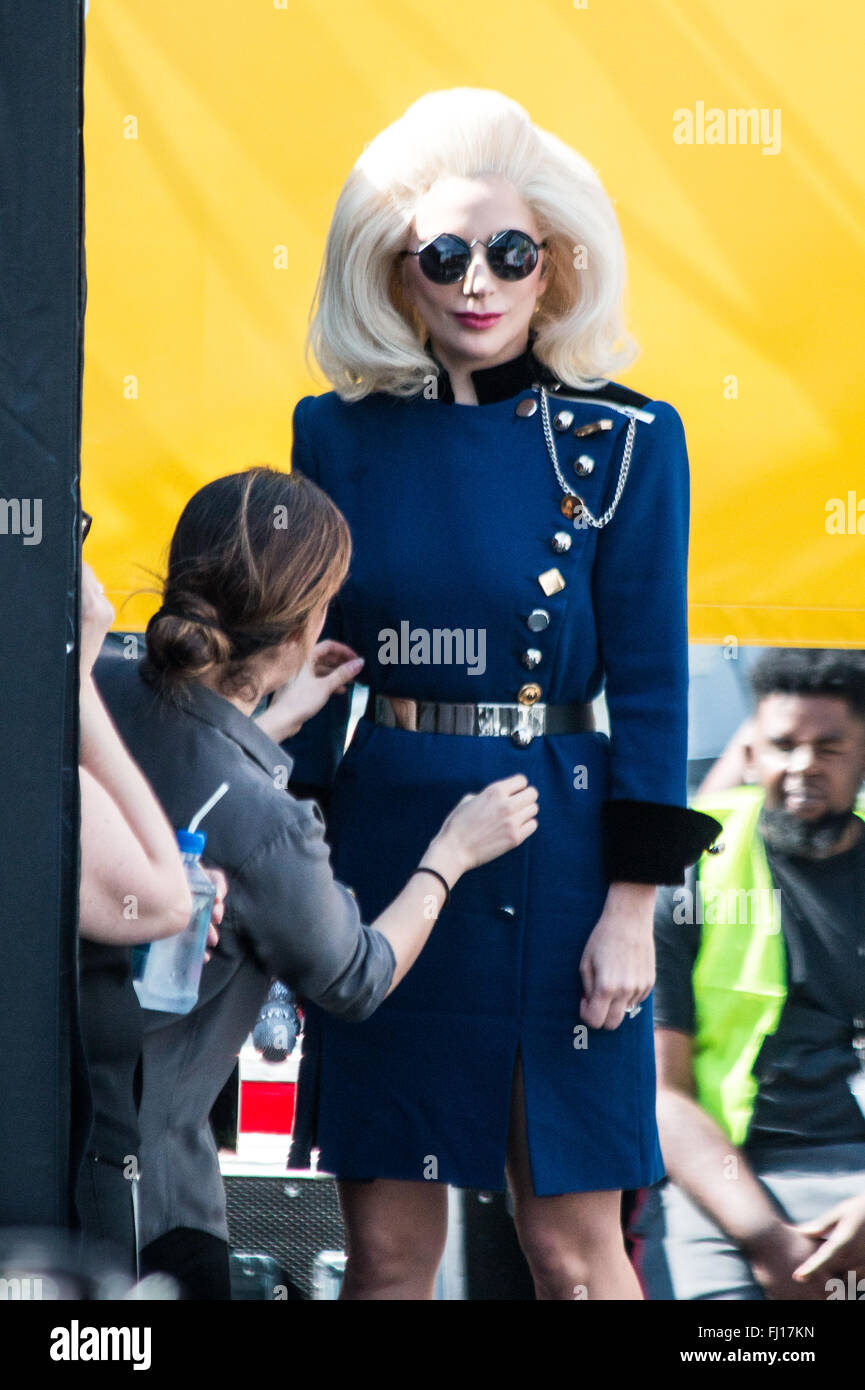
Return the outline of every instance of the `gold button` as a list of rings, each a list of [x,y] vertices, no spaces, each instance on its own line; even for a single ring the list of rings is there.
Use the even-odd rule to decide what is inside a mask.
[[[599,432],[606,432],[613,428],[613,420],[609,418],[604,418],[590,422],[578,427],[574,431],[575,437],[586,437]]]
[[[562,499],[560,505],[560,509],[563,514],[570,519],[577,517],[582,513],[584,505],[582,500],[578,495],[567,494]]]
[[[522,685],[517,693],[517,700],[520,704],[529,706],[534,704],[540,699],[541,693],[541,687],[535,683],[529,683]]]
[[[565,581],[560,571],[555,567],[544,572],[538,576],[538,581],[542,589],[546,596],[550,596],[562,590],[565,586]]]

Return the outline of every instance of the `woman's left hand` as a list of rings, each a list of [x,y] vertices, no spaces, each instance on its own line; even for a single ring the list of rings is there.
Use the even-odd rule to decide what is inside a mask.
[[[308,659],[295,678],[275,692],[269,706],[256,721],[275,742],[280,742],[293,735],[326,704],[333,693],[346,691],[347,685],[355,680],[364,662],[348,645],[328,638],[314,646]]]
[[[580,966],[584,995],[580,1007],[580,1016],[585,1024],[594,1028],[615,1029],[621,1024],[627,1009],[641,1005],[651,992],[655,976],[653,921],[655,885],[620,883],[610,885],[602,913],[585,946]]]

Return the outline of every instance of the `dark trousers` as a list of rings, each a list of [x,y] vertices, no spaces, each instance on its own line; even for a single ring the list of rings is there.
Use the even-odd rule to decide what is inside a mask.
[[[91,1153],[86,1155],[79,1172],[76,1191],[76,1203],[82,1233],[86,1240],[100,1241],[109,1247],[118,1266],[136,1278],[136,1235],[133,1199],[133,1180],[125,1176],[124,1169]]]
[[[140,1256],[142,1275],[159,1272],[168,1273],[178,1281],[186,1299],[198,1301],[230,1300],[231,1294],[228,1243],[211,1234],[190,1228],[175,1228],[143,1247]]]

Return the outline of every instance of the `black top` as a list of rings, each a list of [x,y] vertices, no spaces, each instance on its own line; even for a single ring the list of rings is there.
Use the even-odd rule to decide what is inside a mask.
[[[354,893],[334,879],[320,811],[284,790],[293,762],[255,721],[208,687],[192,681],[184,700],[175,701],[158,694],[140,666],[108,645],[94,667],[96,683],[113,719],[174,827],[184,826],[224,779],[230,788],[200,827],[208,834],[202,863],[222,867],[229,886],[218,946],[203,969],[198,1001],[188,1015],[143,1010],[143,1093],[140,1106],[140,1241],[143,1246],[175,1226],[186,1226],[227,1239],[224,1193],[208,1120],[211,1107],[233,1069],[238,1052],[254,1024],[271,979],[278,978],[321,1007],[350,1021],[368,1017],[388,993],[396,961],[387,937],[363,923]],[[129,977],[122,984],[118,951],[116,992],[102,996],[105,1011],[97,1032],[116,1052],[115,1026],[125,1039],[127,997],[138,1001]],[[96,1100],[103,1113],[110,1102],[129,1108],[119,1090],[129,1077],[120,1070],[98,1076],[105,1093]]]
[[[265,983],[277,976],[323,1008],[346,1018],[364,1018],[375,1009],[390,987],[396,961],[389,943],[378,931],[363,924],[354,895],[334,879],[317,806],[297,800],[283,788],[293,768],[291,759],[254,720],[205,685],[192,681],[180,700],[160,695],[147,675],[147,667],[105,650],[93,668],[98,688],[127,746],[150,783],[172,825],[184,826],[224,779],[230,791],[211,809],[202,828],[208,836],[202,862],[222,867],[230,882],[219,944],[203,974],[199,1003],[221,991],[249,957]]]
[[[855,846],[843,853],[817,860],[766,848],[774,886],[780,890],[781,918],[787,961],[787,995],[776,1032],[766,1038],[753,1070],[760,1083],[744,1148],[797,1144],[821,1144],[865,1141],[865,1119],[846,1081],[858,1068],[853,1049],[854,1019],[865,1015],[865,833],[861,833]],[[700,942],[700,925],[673,922],[675,888],[659,890],[655,918],[657,973],[654,1008],[655,1025],[694,1034],[695,1014],[692,973]],[[687,870],[686,887],[694,895],[696,870]]]
[[[79,939],[79,979],[81,1030],[92,1095],[93,1123],[88,1149],[111,1163],[122,1165],[128,1157],[138,1153],[138,1129],[137,1108],[140,1097],[140,1060],[142,1044],[141,1012],[131,976],[131,952],[129,948]]]

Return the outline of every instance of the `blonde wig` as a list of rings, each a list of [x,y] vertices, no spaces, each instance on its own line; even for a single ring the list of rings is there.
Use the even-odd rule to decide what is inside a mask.
[[[535,126],[521,105],[493,90],[459,88],[425,94],[365,148],[340,192],[327,237],[310,326],[308,349],[343,400],[356,400],[375,390],[401,396],[417,393],[439,368],[423,346],[424,328],[401,292],[397,253],[409,245],[408,231],[420,197],[441,177],[498,175],[508,179],[534,214],[547,241],[545,289],[533,319],[535,355],[563,382],[578,389],[597,384],[634,360],[637,347],[625,330],[622,307],[625,273],[623,243],[612,204],[590,164],[557,137]]]

